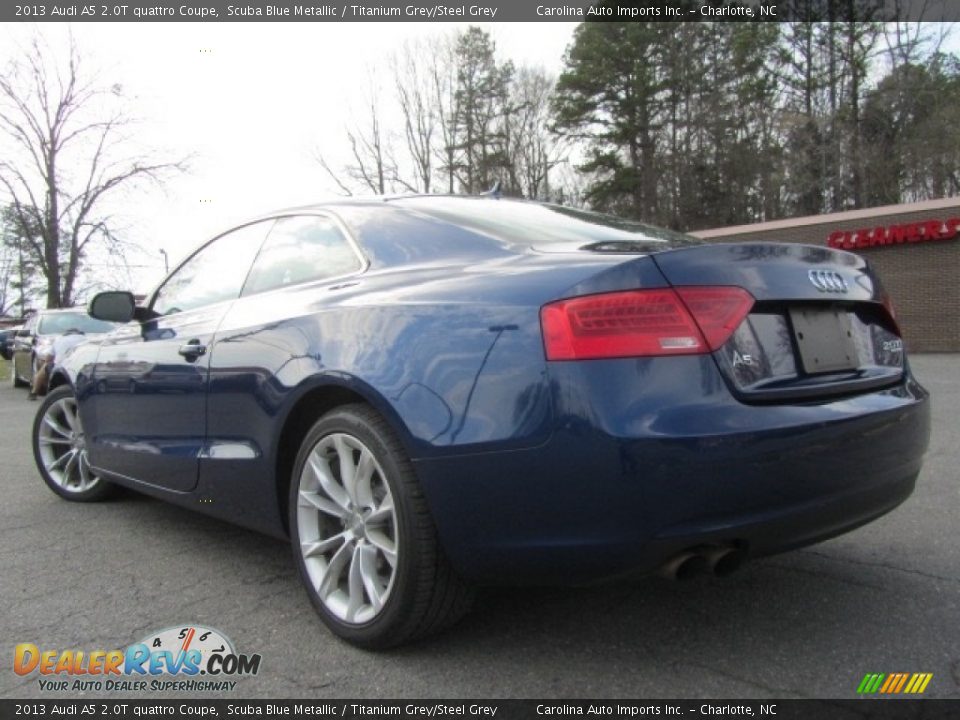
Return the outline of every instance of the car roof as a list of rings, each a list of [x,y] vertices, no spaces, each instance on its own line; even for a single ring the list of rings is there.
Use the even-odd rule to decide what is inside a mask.
[[[348,229],[373,265],[384,267],[435,260],[441,256],[467,263],[506,255],[575,252],[595,248],[598,253],[618,252],[644,253],[703,242],[690,236],[630,219],[566,205],[502,196],[498,191],[476,195],[458,194],[405,194],[338,198],[274,211],[246,221],[245,225],[285,216],[316,213],[333,215]]]
[[[287,214],[295,214],[315,212],[333,211],[341,207],[382,207],[392,202],[413,199],[436,199],[441,201],[446,198],[464,199],[465,198],[499,200],[510,202],[536,202],[518,198],[506,198],[489,195],[437,194],[426,193],[409,193],[405,194],[375,195],[352,196],[336,198],[303,205],[282,208],[261,214],[255,220],[265,219]]]

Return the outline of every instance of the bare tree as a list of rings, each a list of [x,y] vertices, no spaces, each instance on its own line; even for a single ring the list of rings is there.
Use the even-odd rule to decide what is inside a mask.
[[[434,58],[431,73],[432,102],[438,117],[440,133],[440,146],[435,154],[440,163],[440,168],[446,176],[446,192],[453,194],[456,190],[456,174],[459,161],[461,138],[456,120],[460,114],[460,97],[457,91],[457,64],[456,51],[458,34],[452,34],[438,40],[434,47]]]
[[[943,45],[950,36],[953,29],[953,23],[927,22],[895,22],[885,24],[883,36],[886,48],[886,56],[890,72],[895,72],[904,65],[919,64],[925,62],[927,58],[940,52]],[[921,17],[926,13],[925,5],[919,9]]]
[[[387,148],[384,131],[381,124],[379,107],[372,99],[369,105],[368,125],[365,131],[346,133],[355,163],[348,169],[354,180],[360,181],[374,193],[383,195],[387,192],[389,178],[397,174],[388,156],[391,151]]]
[[[337,170],[322,153],[315,154],[320,165],[344,195],[352,195],[355,189],[378,194],[389,192],[431,193],[441,189],[447,192],[477,192],[488,189],[499,179],[508,192],[533,197],[546,197],[549,191],[549,169],[559,161],[560,141],[547,131],[552,80],[539,69],[517,73],[512,63],[499,61],[490,35],[474,26],[464,31],[406,44],[390,58],[390,72],[371,72],[363,117],[346,128],[345,135],[352,158]],[[392,91],[383,92],[375,79],[385,76],[392,78]]]
[[[542,68],[521,66],[517,71],[510,88],[509,111],[504,117],[504,131],[508,164],[508,188],[528,199],[551,200],[551,170],[565,160],[568,143],[564,139],[548,131],[551,110],[550,103],[555,81]]]
[[[438,136],[439,113],[433,104],[433,79],[443,52],[442,39],[433,39],[428,41],[408,42],[394,58],[394,88],[403,123],[403,140],[407,156],[412,167],[412,177],[408,182],[398,170],[395,180],[408,191],[430,193],[434,174],[433,164]]]
[[[452,159],[458,151],[446,123],[453,122],[448,100],[453,97],[456,78],[452,63],[452,38],[436,37],[424,41],[408,42],[390,58],[390,70],[370,69],[362,118],[353,120],[344,131],[351,158],[339,168],[332,167],[324,152],[315,153],[316,160],[344,195],[353,195],[355,190],[377,194],[392,192],[430,193],[436,189],[439,173],[450,174]],[[376,79],[392,76],[392,87],[385,91]]]
[[[0,78],[0,134],[10,143],[10,149],[0,161],[0,192],[5,192],[28,253],[47,281],[46,300],[47,307],[69,306],[74,301],[77,278],[87,251],[94,244],[106,244],[121,255],[126,242],[112,231],[112,217],[101,211],[104,199],[141,180],[156,179],[168,171],[181,168],[182,163],[158,163],[122,152],[132,120],[121,110],[122,88],[101,84],[95,74],[87,73],[78,48],[71,38],[64,63],[57,62],[49,46],[36,36],[19,60],[14,60]]]
[[[340,177],[339,173],[332,168],[321,151],[318,150],[314,152],[314,157],[328,176],[332,179],[339,189],[341,194],[348,197],[353,196],[353,189],[345,183]]]
[[[353,194],[352,186],[361,188],[365,192],[382,195],[394,190],[397,174],[397,168],[391,135],[381,121],[380,89],[375,80],[375,73],[371,70],[364,110],[365,118],[361,121],[354,120],[351,124],[356,130],[346,129],[346,136],[352,160],[342,168],[340,174],[331,168],[323,153],[319,150],[315,155],[320,165],[337,185],[342,193],[349,196]]]

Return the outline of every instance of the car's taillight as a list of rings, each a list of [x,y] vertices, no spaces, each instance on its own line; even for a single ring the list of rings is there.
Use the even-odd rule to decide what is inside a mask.
[[[898,336],[902,336],[902,335],[896,313],[890,295],[883,289],[880,300],[888,315],[893,328]]]
[[[624,357],[696,354],[715,350],[724,344],[753,306],[754,300],[749,293],[739,287],[685,287],[618,292],[571,298],[548,304],[541,309],[541,319],[547,360],[579,360]]]
[[[725,287],[679,287],[675,290],[680,296],[702,332],[711,351],[717,350],[727,341],[750,311],[754,304],[754,297],[740,287],[723,286]]]

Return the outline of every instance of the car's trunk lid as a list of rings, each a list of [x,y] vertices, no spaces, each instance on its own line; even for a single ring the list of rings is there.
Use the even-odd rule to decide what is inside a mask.
[[[815,246],[757,243],[703,245],[650,255],[668,282],[674,286],[737,286],[749,291],[757,301],[749,315],[714,356],[721,370],[738,396],[747,401],[766,402],[820,398],[869,390],[898,382],[904,367],[903,346],[897,326],[884,303],[885,295],[880,282],[863,259],[850,253]]]

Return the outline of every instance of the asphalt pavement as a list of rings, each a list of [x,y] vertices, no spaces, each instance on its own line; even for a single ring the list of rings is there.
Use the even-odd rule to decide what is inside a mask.
[[[481,593],[473,612],[446,634],[385,654],[360,651],[333,638],[317,619],[298,581],[287,544],[132,493],[102,504],[84,505],[61,501],[42,484],[29,450],[29,429],[37,405],[5,383],[0,394],[0,697],[74,697],[40,692],[36,674],[21,678],[12,671],[15,644],[29,641],[45,649],[108,650],[126,646],[161,628],[197,623],[217,628],[231,638],[240,652],[262,654],[260,674],[239,680],[238,689],[223,697],[402,698],[734,698],[853,697],[865,672],[933,672],[926,696],[960,698],[960,355],[914,356],[914,371],[935,397],[933,441],[915,495],[893,513],[853,533],[816,546],[749,564],[728,579],[705,578],[679,584],[653,577],[632,584],[581,589],[488,590]]]

